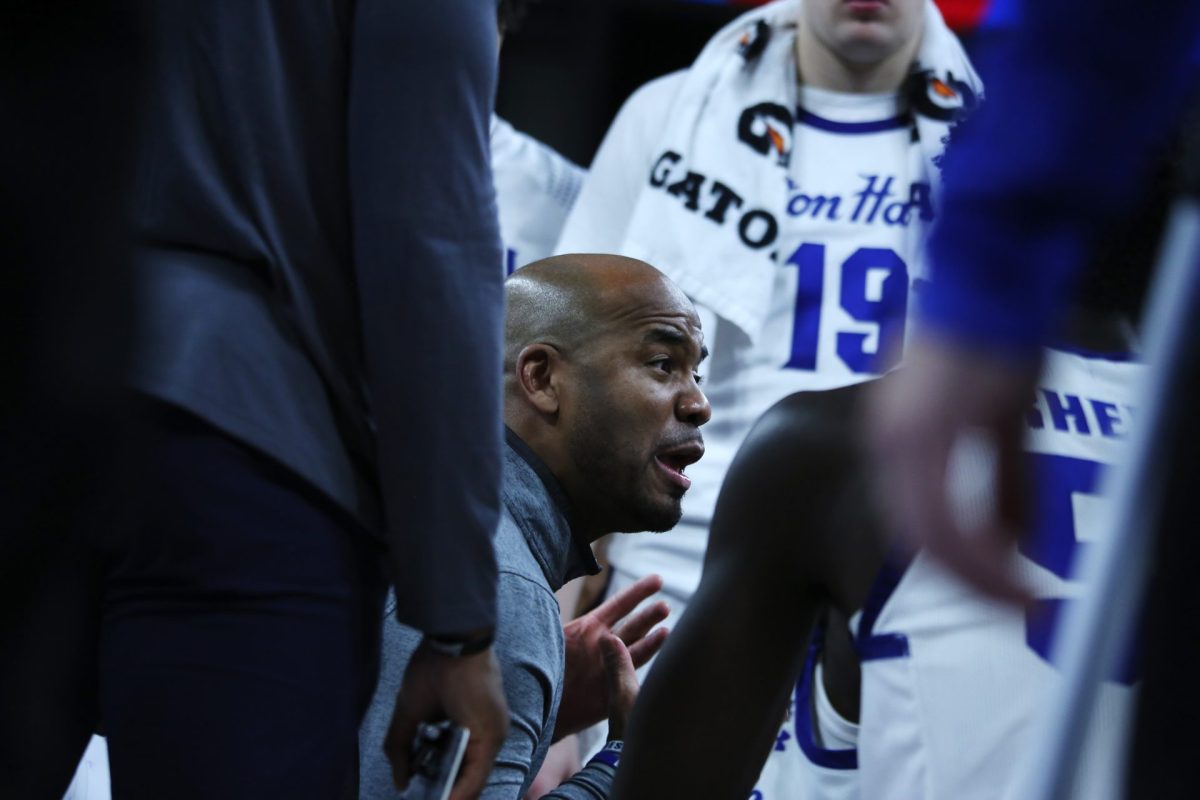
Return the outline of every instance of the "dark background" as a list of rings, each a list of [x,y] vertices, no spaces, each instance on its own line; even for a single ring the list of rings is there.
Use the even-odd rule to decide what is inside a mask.
[[[497,112],[517,128],[548,144],[578,164],[588,166],[615,113],[630,93],[648,80],[690,65],[705,43],[720,27],[764,0],[534,0],[523,22],[506,36],[501,54]],[[980,73],[986,77],[986,59],[975,49],[987,41],[978,31],[991,0],[935,0],[948,24],[962,37]]]
[[[748,8],[731,5],[712,5],[674,0],[544,0],[533,5],[523,23],[504,39],[496,110],[515,127],[543,141],[577,163],[587,166],[617,110],[630,93],[647,80],[688,66],[714,32]]]

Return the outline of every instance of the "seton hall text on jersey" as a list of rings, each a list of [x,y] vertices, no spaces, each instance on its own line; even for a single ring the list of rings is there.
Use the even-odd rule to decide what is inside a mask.
[[[1086,436],[1096,435],[1108,438],[1121,438],[1126,435],[1128,421],[1133,415],[1133,410],[1128,406],[1091,398],[1083,398],[1074,394],[1062,393],[1045,388],[1039,388],[1026,415],[1027,426],[1035,430],[1052,430]]]
[[[901,182],[892,175],[858,175],[861,184],[858,190],[845,197],[833,194],[808,193],[789,177],[787,181],[788,196],[787,213],[793,217],[806,217],[814,220],[843,221],[862,224],[878,224],[906,227],[916,218],[929,223],[935,216],[928,182],[918,181],[910,183],[906,199],[899,191]]]
[[[929,222],[934,216],[930,185],[922,180],[911,183],[906,194],[901,193],[901,182],[893,175],[860,175],[861,187],[847,196],[806,193],[788,177],[786,211],[790,216],[867,225],[877,224],[906,227],[916,218]],[[743,208],[746,198],[733,187],[719,180],[681,166],[684,157],[678,152],[666,150],[656,159],[649,173],[649,185],[679,198],[684,209],[699,214],[719,225],[734,221],[739,238],[749,248],[759,250],[774,244],[779,232],[779,224],[774,214],[762,208]]]

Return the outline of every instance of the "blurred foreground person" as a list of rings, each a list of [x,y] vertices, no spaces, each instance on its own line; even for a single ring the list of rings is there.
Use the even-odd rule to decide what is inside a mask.
[[[1087,249],[1113,217],[1127,210],[1152,148],[1184,108],[1183,97],[1196,75],[1189,60],[1200,32],[1200,6],[1180,0],[1157,7],[1155,18],[1129,12],[1127,4],[1105,2],[1082,15],[1067,1],[1023,3],[1017,36],[997,49],[988,106],[947,163],[945,186],[947,213],[930,245],[935,279],[922,305],[922,327],[908,354],[908,370],[878,396],[874,437],[893,531],[928,549],[968,581],[999,597],[1025,599],[1026,590],[997,556],[1012,524],[1000,516],[967,530],[949,514],[943,479],[952,445],[965,430],[982,429],[992,439],[1005,466],[1006,496],[1020,496],[1029,477],[1018,459],[1020,422],[1035,386],[1041,344],[1063,309],[1062,298]],[[1146,643],[1145,680],[1131,770],[1130,797],[1174,797],[1190,791],[1180,774],[1195,748],[1194,737],[1177,736],[1175,720],[1200,713],[1200,695],[1189,672],[1200,630],[1191,573],[1200,558],[1194,531],[1200,435],[1192,409],[1200,386],[1200,334],[1182,331],[1185,354],[1171,369],[1165,426],[1171,432],[1160,483],[1164,493],[1149,600],[1142,618]],[[1104,124],[1095,124],[1099,109],[1107,109]],[[1179,651],[1179,642],[1193,643],[1187,654]]]
[[[148,433],[139,515],[108,536],[100,667],[101,716],[109,743],[115,797],[333,797],[355,779],[356,727],[374,688],[385,574],[395,584],[397,617],[426,635],[398,704],[404,725],[446,714],[472,730],[458,800],[478,794],[508,726],[498,666],[489,645],[495,624],[496,567],[491,540],[499,515],[501,282],[499,241],[486,137],[496,64],[495,4],[462,0],[428,6],[376,1],[237,2],[155,4],[144,141],[139,153],[134,278],[141,309],[133,375]]]
[[[554,740],[608,717],[613,741],[588,766],[548,796],[567,798],[607,797],[622,731],[638,687],[633,665],[644,663],[663,642],[665,630],[646,636],[665,615],[665,603],[649,607],[633,617],[614,635],[611,629],[661,583],[650,578],[566,627],[565,636],[554,594],[568,580],[598,571],[590,543],[613,531],[669,530],[679,519],[681,501],[690,483],[682,472],[705,452],[699,428],[709,420],[710,409],[694,373],[706,354],[698,317],[690,301],[663,275],[645,263],[617,256],[570,254],[533,263],[508,278],[504,387],[507,440],[502,518],[495,545],[500,569],[499,610],[496,643],[513,721],[483,796],[495,800],[520,800]],[[362,728],[362,798],[397,797],[382,751],[407,748],[414,731],[396,726],[384,737],[396,683],[418,644],[417,633],[385,621],[381,691]]]

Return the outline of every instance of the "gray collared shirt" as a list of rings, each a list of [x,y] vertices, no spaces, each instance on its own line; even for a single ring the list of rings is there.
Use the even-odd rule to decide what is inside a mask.
[[[571,508],[564,491],[544,463],[510,430],[504,452],[503,509],[494,545],[499,569],[499,600],[495,650],[501,665],[512,724],[482,796],[488,800],[520,800],[539,769],[552,740],[563,683],[564,641],[555,591],[572,578],[600,571],[588,543],[575,536],[570,525]],[[379,685],[360,731],[360,799],[371,800],[400,797],[392,785],[390,768],[381,750],[404,671],[421,638],[417,632],[399,624],[388,614],[383,621],[383,647]],[[549,796],[563,798],[604,798],[611,784],[613,770],[604,764],[591,764]]]

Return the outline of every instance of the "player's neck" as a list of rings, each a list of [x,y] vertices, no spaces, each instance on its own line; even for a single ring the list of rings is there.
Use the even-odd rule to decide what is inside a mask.
[[[825,90],[854,94],[882,94],[899,90],[915,57],[919,42],[919,37],[881,60],[868,63],[853,62],[836,54],[814,36],[805,26],[801,25],[796,36],[796,55],[798,78],[802,84]]]

